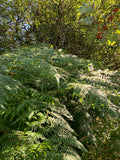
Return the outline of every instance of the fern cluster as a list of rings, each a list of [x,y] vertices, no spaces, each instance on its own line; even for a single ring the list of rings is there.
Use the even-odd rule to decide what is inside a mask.
[[[0,156],[1,160],[14,159],[44,159],[55,160],[53,159],[62,160],[80,160],[80,154],[87,151],[85,147],[87,145],[80,142],[82,138],[87,139],[87,141],[92,142],[97,146],[96,132],[94,122],[98,118],[104,121],[110,118],[110,120],[115,119],[119,119],[120,93],[120,86],[119,81],[120,73],[116,71],[100,70],[100,64],[97,62],[81,59],[76,56],[64,53],[62,50],[55,50],[47,45],[32,45],[32,46],[21,48],[8,53],[5,53],[0,56],[0,127]]]

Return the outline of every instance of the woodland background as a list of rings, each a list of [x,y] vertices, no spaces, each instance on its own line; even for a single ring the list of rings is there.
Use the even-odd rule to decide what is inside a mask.
[[[76,54],[80,57],[91,59],[95,59],[104,62],[105,65],[111,63],[112,66],[116,68],[119,63],[119,49],[120,45],[119,41],[120,31],[119,32],[120,26],[120,12],[119,10],[120,6],[119,1],[111,0],[107,1],[101,0],[93,1],[65,0],[44,0],[40,1],[36,0],[27,0],[29,1],[17,0],[12,1],[10,0],[1,0],[1,4],[0,17],[1,21],[0,26],[0,38],[1,52],[7,49],[11,49],[15,47],[27,45],[34,43],[39,42],[50,44],[57,48],[67,49],[68,52],[72,54]]]

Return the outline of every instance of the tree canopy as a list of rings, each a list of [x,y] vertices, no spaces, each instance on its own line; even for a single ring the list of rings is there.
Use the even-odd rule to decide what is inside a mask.
[[[26,45],[37,42],[51,44],[58,48],[68,49],[69,53],[76,54],[80,57],[86,57],[84,58],[94,59],[102,61],[104,60],[105,65],[114,63],[114,67],[116,68],[116,65],[119,64],[120,32],[120,2],[117,0],[112,0],[108,1],[100,0],[95,1],[91,0],[89,1],[81,0],[50,0],[52,1],[44,0],[27,0],[29,1],[21,0],[2,0],[1,7],[1,15],[0,17],[1,21],[0,26],[1,52],[5,51],[4,50],[19,46]]]

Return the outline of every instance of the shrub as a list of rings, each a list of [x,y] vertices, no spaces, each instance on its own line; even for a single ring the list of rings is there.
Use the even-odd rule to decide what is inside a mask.
[[[116,124],[114,130],[118,129],[118,125],[120,98],[119,91],[120,93],[120,86],[119,81],[120,73],[116,71],[103,70],[99,69],[102,65],[98,62],[81,59],[76,56],[64,53],[64,50],[55,50],[50,47],[51,46],[39,44],[14,50],[13,52],[5,53],[0,56],[0,122],[1,120],[0,127],[0,157],[3,159],[49,159],[53,160],[54,159],[79,160],[81,155],[86,152],[89,145],[93,143],[96,147],[100,139],[96,137],[97,133],[106,133],[106,130],[103,131],[99,126],[103,127],[106,122],[111,130],[110,125],[114,119]],[[97,121],[98,118],[101,122],[100,125]]]

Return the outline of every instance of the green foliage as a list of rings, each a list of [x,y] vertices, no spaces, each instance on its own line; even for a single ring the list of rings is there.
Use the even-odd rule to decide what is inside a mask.
[[[103,1],[91,1],[91,0],[79,6],[78,13],[78,19],[79,23],[82,27],[81,31],[86,33],[86,39],[89,50],[88,55],[91,53],[91,58],[94,59],[101,61],[103,61],[105,65],[110,65],[109,67],[116,69],[120,68],[119,64],[120,62],[120,45],[119,47],[120,39],[120,2],[116,1],[117,0]]]
[[[91,0],[88,1],[84,0],[50,0],[52,1],[44,0],[21,0],[1,0],[0,21],[1,19],[0,28],[0,53],[14,48],[19,46],[23,46],[38,43],[36,42],[51,44],[56,48],[60,48],[67,49],[68,53],[77,54],[79,57],[96,60],[103,61],[104,65],[110,65],[109,68],[116,69],[120,68],[119,64],[120,62],[120,48],[119,44],[120,40],[120,8],[120,4],[118,0],[108,0],[110,1],[96,0],[97,1]]]
[[[54,50],[48,45],[40,45],[40,44],[13,50],[13,52],[7,52],[0,56],[0,123],[0,159],[7,159],[42,159],[74,160],[79,160],[81,155],[87,151],[85,147],[89,149],[89,144],[94,144],[96,147],[99,142],[99,138],[97,138],[98,133],[106,133],[106,130],[101,131],[99,125],[103,126],[106,122],[110,125],[115,119],[116,126],[113,130],[118,130],[119,109],[120,103],[120,86],[119,81],[120,73],[116,71],[102,70],[98,69],[103,66],[100,63],[93,61],[81,59],[76,56],[64,53],[64,50]],[[102,124],[96,123],[96,119],[100,119]],[[84,141],[80,142],[82,138]]]
[[[8,48],[12,48],[18,46],[26,45],[37,42],[43,42],[52,44],[58,47],[62,47],[64,44],[64,49],[66,45],[66,47],[73,42],[73,36],[77,33],[75,27],[76,26],[75,22],[77,10],[76,9],[78,5],[79,3],[80,5],[80,0],[75,1],[65,0],[54,0],[50,1],[46,0],[27,0],[29,1],[22,0],[24,1],[16,0],[10,0],[8,1],[6,0],[1,2],[1,18],[0,16],[1,21],[0,28],[1,28],[0,32],[1,36],[0,35],[1,43],[0,41],[1,46],[1,50],[0,51],[2,52]],[[74,36],[74,40],[76,41],[75,38]]]

